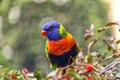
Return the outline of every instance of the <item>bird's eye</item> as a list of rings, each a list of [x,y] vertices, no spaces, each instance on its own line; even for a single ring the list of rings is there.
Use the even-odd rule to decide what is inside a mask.
[[[49,29],[49,31],[52,31],[54,27],[55,26],[51,26]]]

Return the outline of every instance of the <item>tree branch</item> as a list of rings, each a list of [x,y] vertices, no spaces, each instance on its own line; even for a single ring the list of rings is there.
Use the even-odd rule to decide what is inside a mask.
[[[105,73],[107,71],[113,68],[117,65],[120,64],[120,58],[117,59],[111,63],[106,66],[103,71],[98,74],[101,75]]]

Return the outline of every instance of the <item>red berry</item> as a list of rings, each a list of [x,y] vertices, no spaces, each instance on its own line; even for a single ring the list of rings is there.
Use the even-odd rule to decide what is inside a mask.
[[[87,72],[88,71],[90,72],[95,70],[94,69],[94,68],[92,64],[86,64],[85,68]]]
[[[71,77],[68,75],[63,75],[64,79],[67,80],[71,80]]]
[[[94,80],[94,77],[90,76],[88,76],[87,75],[86,80]]]
[[[11,74],[10,77],[12,80],[14,80],[16,78],[16,74]]]

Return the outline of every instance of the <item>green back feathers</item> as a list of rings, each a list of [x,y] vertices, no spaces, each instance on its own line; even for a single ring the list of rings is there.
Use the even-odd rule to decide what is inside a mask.
[[[63,37],[67,35],[67,32],[61,23],[60,25],[59,32],[62,38]]]
[[[48,55],[48,39],[46,42],[45,48],[46,56],[48,59],[50,61],[50,59]],[[57,67],[56,65],[50,62],[50,66],[51,69],[55,70]]]
[[[46,42],[45,49],[46,56],[49,60],[48,53],[48,39]]]

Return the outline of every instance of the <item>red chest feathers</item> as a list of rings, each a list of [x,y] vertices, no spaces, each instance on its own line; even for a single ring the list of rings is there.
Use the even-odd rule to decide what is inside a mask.
[[[48,39],[48,52],[55,55],[59,55],[64,54],[64,53],[69,51],[76,43],[72,36],[73,35],[67,34],[68,35],[63,38],[59,40],[55,41],[49,41]]]

